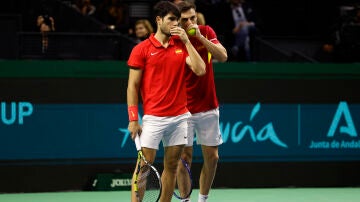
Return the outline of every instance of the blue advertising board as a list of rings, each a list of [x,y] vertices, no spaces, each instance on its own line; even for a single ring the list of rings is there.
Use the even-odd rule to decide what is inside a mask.
[[[220,124],[222,136],[224,143],[219,149],[221,161],[345,161],[360,160],[360,140],[357,129],[360,123],[360,105],[342,101],[335,104],[278,104],[270,103],[222,104],[220,108]],[[127,130],[127,113],[126,104],[37,104],[26,101],[22,102],[1,102],[0,131],[0,161],[15,160],[50,160],[73,159],[114,159],[119,162],[133,162],[136,155],[135,148]],[[194,161],[201,161],[201,150],[195,146]],[[161,148],[157,155],[160,160],[163,155]]]

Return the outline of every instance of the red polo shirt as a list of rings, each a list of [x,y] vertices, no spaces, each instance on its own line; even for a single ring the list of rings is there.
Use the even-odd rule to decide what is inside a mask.
[[[186,106],[187,102],[186,97],[185,69],[189,69],[186,65],[185,59],[188,55],[186,48],[182,41],[176,37],[171,37],[167,48],[164,48],[158,40],[152,34],[149,38],[136,45],[133,49],[128,60],[128,65],[132,68],[137,68],[142,70],[142,77],[140,89],[143,103],[144,114],[148,115],[163,116],[176,116],[187,112],[188,110]]]
[[[191,113],[195,113],[202,112],[217,108],[219,104],[217,98],[215,85],[214,78],[213,66],[211,58],[206,48],[198,39],[194,37],[190,37],[191,42],[200,55],[203,59],[206,65],[206,74],[200,77],[195,74],[188,68],[190,71],[186,70],[186,74],[187,96],[188,108]],[[202,35],[215,44],[219,44],[216,34],[213,29],[209,26],[205,26],[199,25],[199,28]]]

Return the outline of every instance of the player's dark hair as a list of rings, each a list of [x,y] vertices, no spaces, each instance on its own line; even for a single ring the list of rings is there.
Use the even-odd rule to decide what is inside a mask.
[[[160,1],[154,6],[153,11],[153,13],[154,21],[158,15],[159,16],[162,18],[166,16],[166,15],[170,13],[174,14],[177,18],[180,18],[181,15],[179,10],[176,4],[173,3],[168,1]]]
[[[177,4],[177,5],[180,11],[180,13],[186,12],[187,11],[191,9],[194,9],[196,12],[196,5],[194,3],[186,1],[183,1]]]

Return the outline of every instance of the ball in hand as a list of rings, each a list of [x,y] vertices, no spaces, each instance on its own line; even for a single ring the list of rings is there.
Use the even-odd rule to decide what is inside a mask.
[[[190,28],[192,29],[187,30],[188,35],[193,36],[196,34],[196,29],[194,28]]]

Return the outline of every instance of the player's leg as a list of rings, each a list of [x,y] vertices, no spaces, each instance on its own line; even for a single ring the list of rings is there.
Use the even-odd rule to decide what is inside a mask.
[[[181,196],[188,194],[188,187],[191,182],[188,176],[188,172],[185,166],[183,166],[181,160],[180,160],[178,164],[177,177],[176,175],[178,189],[181,194]],[[187,162],[189,167],[190,169],[191,167],[193,150],[193,147],[191,146],[185,146],[183,151],[181,155],[181,158]],[[182,200],[183,201],[190,201],[190,196],[187,197],[189,198]]]
[[[184,147],[188,142],[187,138],[188,128],[188,118],[191,116],[190,113],[186,113],[175,117],[168,118],[162,121],[166,121],[168,125],[167,132],[169,133],[164,134],[163,139],[163,143],[165,151],[164,154],[164,170],[162,174],[162,178],[163,188],[161,196],[159,201],[164,202],[171,201],[173,194],[175,186],[177,169],[179,160]]]
[[[176,177],[176,173],[179,159],[184,146],[185,145],[174,145],[176,146],[171,146],[165,147],[164,158],[164,169],[162,175],[161,182],[162,180],[162,188],[163,186],[162,193],[160,199],[161,202],[165,202],[169,201],[170,202],[173,194],[175,185]]]
[[[189,166],[190,169],[191,167],[192,162],[193,146],[195,131],[194,126],[195,128],[195,121],[196,121],[192,115],[188,120],[188,125],[187,136],[188,144],[186,145],[185,146],[183,151],[181,155],[181,158],[187,162]],[[187,172],[186,168],[182,165],[183,163],[179,159],[179,163],[177,175],[177,184],[180,194],[184,195],[188,193],[183,193],[187,191],[186,185],[187,187],[190,183],[189,181],[190,179],[184,176],[187,176]],[[188,200],[182,200],[185,201],[190,201],[190,197],[189,195]]]
[[[201,148],[202,148],[203,158],[204,160],[203,165],[201,171],[199,183],[200,185],[200,191],[199,193],[206,196],[208,195],[214,179],[217,167],[217,163],[219,158],[218,153],[218,146],[208,146],[202,145]]]
[[[196,114],[197,118],[196,127],[197,143],[201,145],[203,157],[203,164],[202,169],[200,175],[199,184],[200,188],[199,195],[199,202],[205,202],[208,196],[216,173],[217,163],[219,158],[218,151],[218,146],[223,143],[221,136],[219,124],[219,109],[209,110],[209,111]]]

